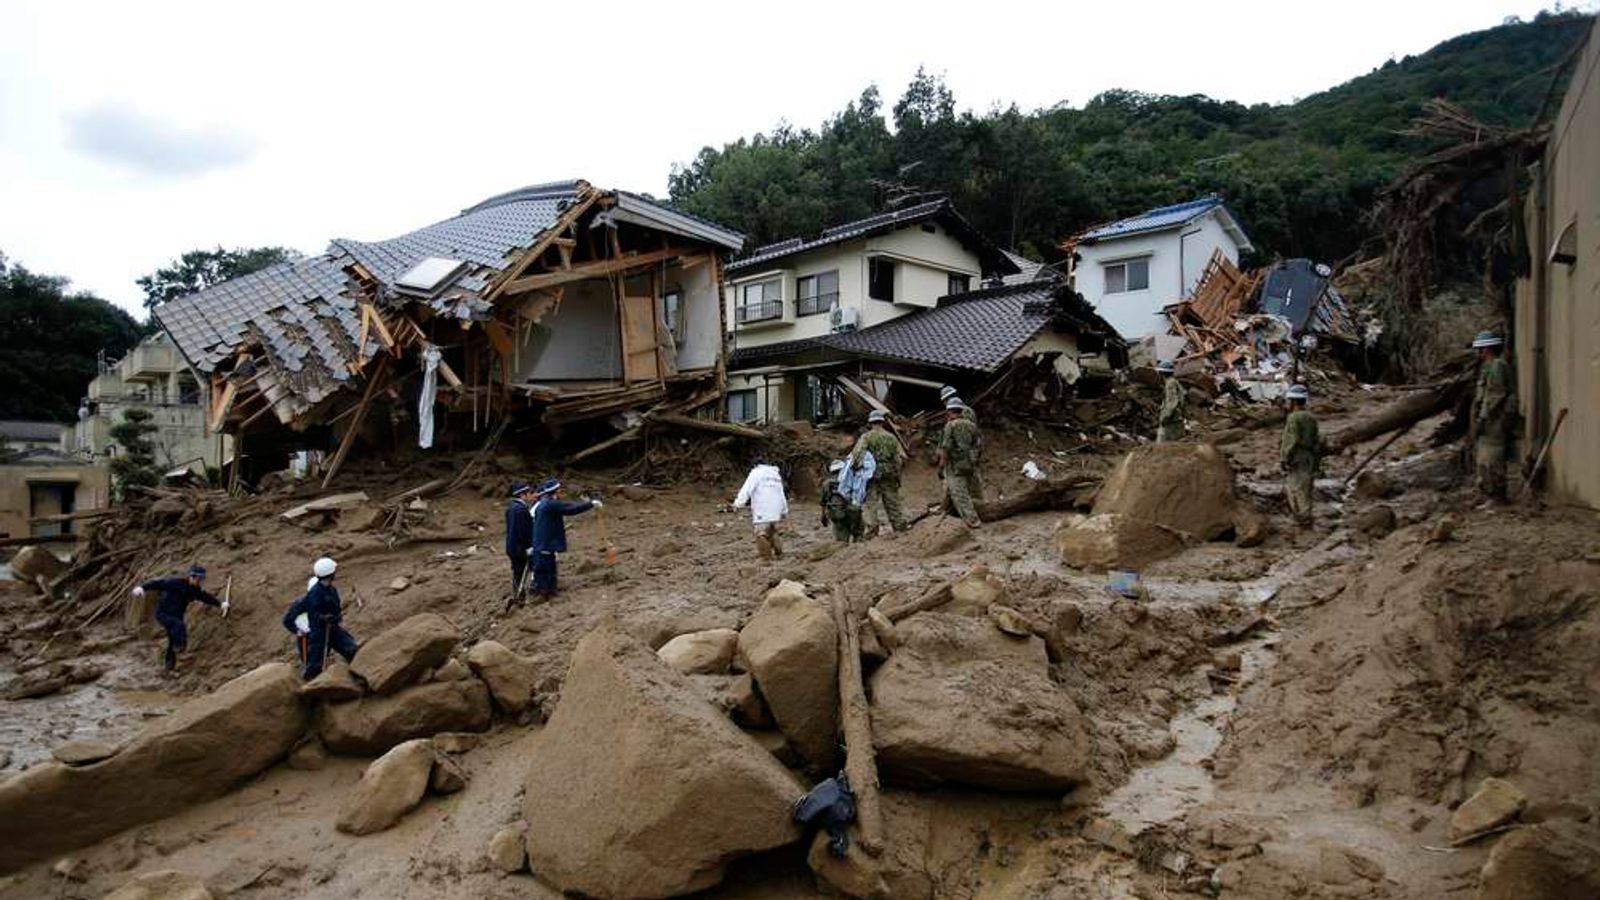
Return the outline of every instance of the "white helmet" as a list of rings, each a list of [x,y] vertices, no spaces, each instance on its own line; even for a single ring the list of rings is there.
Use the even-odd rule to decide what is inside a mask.
[[[846,461],[841,459],[830,461],[829,468],[829,472],[836,472],[844,470],[847,465]]]
[[[1288,387],[1285,393],[1286,398],[1292,400],[1309,400],[1309,392],[1306,386],[1300,383],[1296,383]]]
[[[315,561],[313,567],[313,572],[316,577],[321,578],[331,577],[335,574],[336,568],[336,564],[334,560],[328,557],[322,557]]]
[[[887,420],[887,415],[883,410],[875,409],[868,413],[867,423],[875,423],[882,422]]]
[[[957,389],[954,386],[946,385],[940,388],[939,394],[940,400],[947,400],[958,393]]]
[[[965,405],[959,396],[953,395],[946,399],[945,408],[948,411],[959,411],[965,409]]]

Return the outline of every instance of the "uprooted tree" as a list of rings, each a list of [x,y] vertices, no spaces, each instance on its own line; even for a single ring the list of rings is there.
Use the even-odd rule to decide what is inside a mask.
[[[124,496],[130,486],[148,487],[155,486],[159,481],[160,474],[157,468],[154,454],[155,448],[148,436],[158,429],[151,421],[152,415],[147,409],[129,408],[124,411],[122,421],[111,427],[109,434],[123,449],[122,454],[113,458],[110,463],[119,490]]]

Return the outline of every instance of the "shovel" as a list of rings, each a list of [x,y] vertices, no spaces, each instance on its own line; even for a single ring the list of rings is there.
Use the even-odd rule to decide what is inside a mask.
[[[606,566],[616,566],[618,559],[618,552],[616,547],[609,539],[603,507],[595,509],[600,538],[604,546],[604,558]]]

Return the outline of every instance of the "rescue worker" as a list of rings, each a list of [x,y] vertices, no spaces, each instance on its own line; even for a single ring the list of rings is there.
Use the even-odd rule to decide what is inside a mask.
[[[961,405],[961,418],[976,426],[978,425],[974,410],[965,404],[952,388],[941,389],[941,395],[948,389],[951,393],[947,396],[943,396],[947,409],[950,402],[954,401]],[[982,476],[981,467],[975,467],[969,482],[970,494],[975,501],[982,499],[984,492],[984,485]],[[979,430],[979,450],[981,456],[981,430]]]
[[[1515,388],[1509,366],[1503,357],[1504,337],[1495,332],[1481,332],[1472,342],[1472,348],[1478,351],[1480,366],[1472,408],[1475,480],[1476,489],[1489,500],[1504,500],[1506,492],[1506,464]]]
[[[564,517],[602,508],[602,502],[594,499],[567,501],[560,498],[563,485],[559,480],[552,478],[540,485],[537,494],[538,498],[531,510],[532,523],[532,547],[530,552],[532,569],[533,593],[547,600],[553,599],[558,591],[558,571],[556,554],[568,551]]]
[[[946,385],[940,388],[939,395],[940,401],[948,406],[951,399],[961,401],[957,389],[952,386]],[[962,417],[976,425],[977,423],[975,412],[971,407],[966,406],[963,401],[962,408]]]
[[[1313,520],[1314,480],[1320,468],[1322,446],[1317,419],[1306,409],[1310,393],[1304,385],[1296,383],[1288,388],[1285,395],[1290,411],[1285,424],[1280,443],[1281,466],[1285,476],[1285,488],[1289,506],[1297,524],[1303,527],[1310,526]]]
[[[310,681],[323,671],[328,651],[333,650],[350,663],[359,648],[357,642],[342,626],[342,602],[334,583],[337,565],[330,557],[320,557],[313,564],[313,582],[303,596],[292,604],[282,618],[284,628],[301,640],[304,653],[303,680]]]
[[[846,487],[841,483],[848,466],[845,460],[833,460],[829,466],[829,474],[823,483],[820,501],[822,512],[822,525],[831,528],[836,541],[848,543],[861,540],[863,530],[861,512],[846,494]]]
[[[197,601],[218,609],[225,616],[228,610],[228,603],[205,591],[202,586],[206,578],[206,570],[202,565],[193,564],[185,575],[153,579],[132,588],[133,597],[142,598],[148,590],[161,591],[161,598],[156,602],[155,618],[168,636],[164,656],[164,669],[169,673],[175,671],[178,654],[187,648],[186,611],[189,603]]]
[[[511,565],[512,583],[512,595],[507,605],[521,601],[524,593],[526,573],[532,541],[532,519],[530,506],[536,495],[531,485],[519,482],[513,484],[511,490],[512,499],[505,510],[506,535],[505,540],[505,552]]]
[[[972,497],[973,483],[979,462],[981,440],[977,426],[963,416],[964,406],[957,397],[953,397],[946,403],[946,420],[938,447],[938,463],[949,504],[969,527],[976,528],[981,524],[975,509]]]
[[[1160,360],[1156,367],[1156,371],[1164,376],[1164,389],[1163,400],[1160,410],[1157,443],[1177,442],[1183,440],[1186,427],[1185,423],[1187,391],[1175,375],[1175,364],[1169,360]]]
[[[875,472],[868,485],[864,508],[867,532],[876,535],[882,523],[880,516],[887,519],[895,532],[905,531],[909,528],[902,506],[900,494],[900,473],[907,456],[898,439],[886,429],[887,415],[881,410],[874,410],[868,415],[867,428],[858,440],[851,453],[851,465],[861,466],[863,455],[869,453],[875,458]]]
[[[778,534],[778,526],[789,510],[781,473],[777,466],[768,464],[758,455],[747,478],[733,502],[735,508],[750,507],[758,553],[762,559],[782,559],[782,549]]]

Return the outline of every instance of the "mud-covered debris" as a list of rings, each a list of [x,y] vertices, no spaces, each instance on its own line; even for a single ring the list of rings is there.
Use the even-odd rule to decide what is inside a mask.
[[[1459,806],[1451,816],[1449,834],[1453,842],[1496,828],[1514,821],[1528,805],[1528,797],[1511,782],[1491,777],[1483,780],[1476,792]]]
[[[1600,826],[1567,820],[1558,820],[1543,824],[1517,829],[1498,839],[1481,871],[1479,888],[1473,900],[1571,900],[1600,897]]]
[[[535,663],[514,653],[503,645],[493,641],[481,641],[469,649],[466,659],[467,665],[486,683],[495,705],[508,714],[518,716],[537,706],[535,692],[539,676]]]
[[[355,835],[365,835],[387,829],[421,802],[427,790],[435,759],[435,752],[429,740],[413,740],[399,744],[369,765],[358,783],[351,791],[339,809],[336,824],[338,831]]]
[[[1016,637],[1029,637],[1033,635],[1034,629],[1028,619],[1020,612],[1010,607],[999,604],[994,604],[988,607],[988,617],[1001,632]]]
[[[809,762],[822,770],[831,770],[836,758],[839,703],[838,678],[838,635],[828,606],[808,596],[800,583],[785,580],[768,592],[761,608],[738,635],[738,655],[745,669],[750,672],[781,730],[793,740]]]
[[[1371,539],[1379,539],[1391,533],[1396,526],[1396,518],[1393,508],[1385,504],[1376,504],[1356,514],[1352,524],[1359,533]]]
[[[41,546],[24,546],[18,550],[9,563],[12,574],[19,580],[30,583],[40,576],[48,580],[54,578],[67,570],[67,564],[49,550]]]
[[[993,603],[1004,603],[1008,599],[1005,582],[985,565],[980,564],[974,567],[951,584],[951,600],[941,608],[942,612],[973,617],[984,617]]]
[[[905,554],[912,557],[925,559],[944,555],[973,544],[975,540],[972,530],[958,518],[948,516],[934,515],[920,521],[907,533],[899,537],[905,544]]]
[[[379,754],[407,740],[428,737],[444,732],[488,730],[491,717],[489,691],[483,682],[474,679],[454,682],[437,682],[408,688],[388,696],[369,695],[359,700],[325,707],[320,718],[320,735],[327,748],[334,753],[357,755]]]
[[[450,621],[435,613],[422,613],[410,617],[363,643],[351,664],[352,673],[366,683],[375,694],[388,694],[415,682],[426,672],[442,664],[462,637],[460,630]]]
[[[661,658],[676,670],[685,674],[719,674],[727,672],[734,657],[738,642],[738,632],[724,628],[694,632],[677,636],[670,640],[657,651]]]
[[[173,870],[161,870],[140,874],[106,896],[103,900],[213,900],[216,896],[201,879],[189,874]]]

